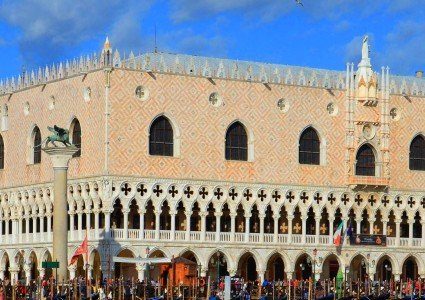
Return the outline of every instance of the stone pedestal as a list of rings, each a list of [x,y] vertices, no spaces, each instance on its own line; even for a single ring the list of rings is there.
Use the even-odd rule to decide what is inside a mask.
[[[68,280],[68,268],[67,270],[68,262],[68,233],[67,226],[68,228],[67,219],[67,178],[68,164],[73,154],[77,152],[78,148],[74,146],[70,146],[68,147],[48,147],[41,149],[51,157],[54,171],[54,196],[53,203],[54,207],[53,212],[53,253],[52,257],[53,261],[58,261],[60,266],[57,273],[58,275],[57,281]]]

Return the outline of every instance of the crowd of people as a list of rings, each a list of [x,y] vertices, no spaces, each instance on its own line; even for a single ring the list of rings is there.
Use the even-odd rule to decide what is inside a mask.
[[[214,299],[219,300],[224,298],[225,290],[224,277],[219,282],[213,281],[204,285],[197,282],[196,286],[190,287],[180,286],[168,287],[171,291],[167,293],[167,287],[163,287],[158,282],[152,281],[148,282],[118,279],[91,280],[87,281],[82,276],[68,282],[57,282],[53,279],[44,278],[25,284],[19,281],[14,283],[7,279],[0,281],[0,300],[72,300],[76,299],[81,300],[128,300],[151,299]],[[425,290],[425,281],[420,280],[396,281],[347,281],[339,283],[334,280],[319,280],[313,283],[311,279],[305,280],[275,281],[271,280],[257,281],[245,281],[241,278],[231,278],[230,293],[231,299],[246,300],[256,299],[291,300],[304,300],[361,299],[366,300],[372,298],[382,300],[389,298],[396,299],[404,299],[408,297],[413,299],[420,298]]]

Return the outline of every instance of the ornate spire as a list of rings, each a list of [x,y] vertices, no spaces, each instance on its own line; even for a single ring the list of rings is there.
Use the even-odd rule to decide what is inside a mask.
[[[111,49],[109,38],[107,35],[105,42],[104,43],[103,49],[105,50],[110,49]]]

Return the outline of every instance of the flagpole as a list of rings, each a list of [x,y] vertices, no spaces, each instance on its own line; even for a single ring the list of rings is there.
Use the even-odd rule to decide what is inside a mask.
[[[85,239],[87,240],[87,251],[85,253],[86,268],[85,268],[86,286],[86,298],[89,299],[90,294],[89,287],[88,270],[89,263],[88,260],[88,233],[87,224],[86,226],[86,235]]]

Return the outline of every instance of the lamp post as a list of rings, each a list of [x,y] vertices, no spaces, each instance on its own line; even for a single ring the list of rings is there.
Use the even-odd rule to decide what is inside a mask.
[[[221,252],[217,251],[217,291],[219,287],[220,271],[220,253]]]
[[[315,278],[315,270],[316,262],[317,250],[315,247],[313,250],[313,299],[315,299],[316,293],[315,294],[316,289]]]
[[[345,266],[344,271],[345,271],[344,274],[344,297],[346,296],[347,284],[347,273],[349,273],[349,266]]]
[[[385,280],[388,281],[391,279],[388,277],[390,277],[389,274],[391,271],[391,265],[386,264],[384,265],[385,269]]]

